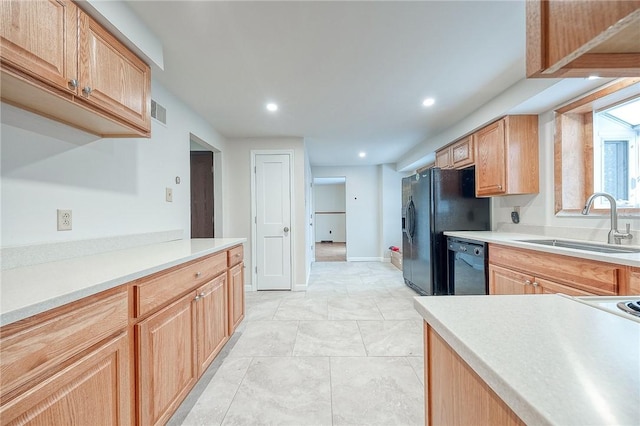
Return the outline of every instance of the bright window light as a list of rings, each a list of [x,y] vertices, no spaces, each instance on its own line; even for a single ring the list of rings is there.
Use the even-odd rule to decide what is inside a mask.
[[[274,112],[278,110],[278,105],[274,103],[269,103],[266,105],[266,109],[271,112]]]

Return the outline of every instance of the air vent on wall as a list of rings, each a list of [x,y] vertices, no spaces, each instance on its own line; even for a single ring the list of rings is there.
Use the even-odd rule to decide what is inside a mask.
[[[151,103],[151,117],[162,123],[166,125],[166,108],[159,104],[154,100],[152,98]]]

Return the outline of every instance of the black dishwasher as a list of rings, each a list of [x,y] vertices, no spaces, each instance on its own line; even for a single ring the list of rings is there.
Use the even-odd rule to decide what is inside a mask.
[[[487,264],[487,247],[485,243],[477,241],[463,239],[455,237],[447,237],[448,257],[448,294],[453,295],[484,295],[488,294]]]

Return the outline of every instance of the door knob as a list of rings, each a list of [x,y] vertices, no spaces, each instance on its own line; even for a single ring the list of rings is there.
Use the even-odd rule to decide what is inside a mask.
[[[284,233],[289,232],[289,227],[284,227],[284,232],[286,232]]]

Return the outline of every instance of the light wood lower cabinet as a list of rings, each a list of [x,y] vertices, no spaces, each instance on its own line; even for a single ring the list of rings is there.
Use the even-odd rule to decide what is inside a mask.
[[[1,394],[0,416],[3,424],[51,425],[56,424],[127,425],[131,424],[130,342],[127,330],[128,314],[127,291],[123,286],[64,306],[28,319],[2,327],[0,340]]]
[[[229,305],[228,309],[229,315],[229,334],[232,334],[244,317],[244,264],[240,263],[229,270]]]
[[[630,268],[629,277],[628,295],[640,295],[640,268]]]
[[[432,425],[525,425],[519,418],[506,404],[441,337],[425,322],[424,327],[425,357],[425,424]]]
[[[228,328],[227,307],[228,294],[227,277],[227,273],[221,275],[204,286],[197,290],[198,294],[196,304],[197,332],[197,345],[198,375],[201,376],[228,340],[230,335]]]
[[[596,294],[551,281],[546,279],[522,273],[490,264],[489,269],[489,294],[494,295],[535,294],[553,294],[560,293],[573,296],[590,296]]]
[[[132,423],[130,416],[131,391],[129,379],[129,344],[126,332],[106,341],[51,377],[37,384],[33,388],[1,407],[0,414],[3,425],[57,425],[61,424],[78,425],[117,425],[126,426]]]
[[[164,424],[170,417],[227,341],[229,336],[227,332],[227,275],[223,274],[152,315],[135,326],[138,345],[138,370],[139,392],[138,399],[139,415],[139,424],[144,425]]]
[[[617,295],[623,285],[626,267],[597,261],[505,246],[489,244],[489,284],[490,294],[527,294],[560,293],[579,296],[594,295]]]
[[[228,250],[205,256],[107,291],[0,328],[0,417],[2,425],[133,425],[148,426],[166,423],[225,344],[244,316],[244,292],[243,249],[241,245]]]

